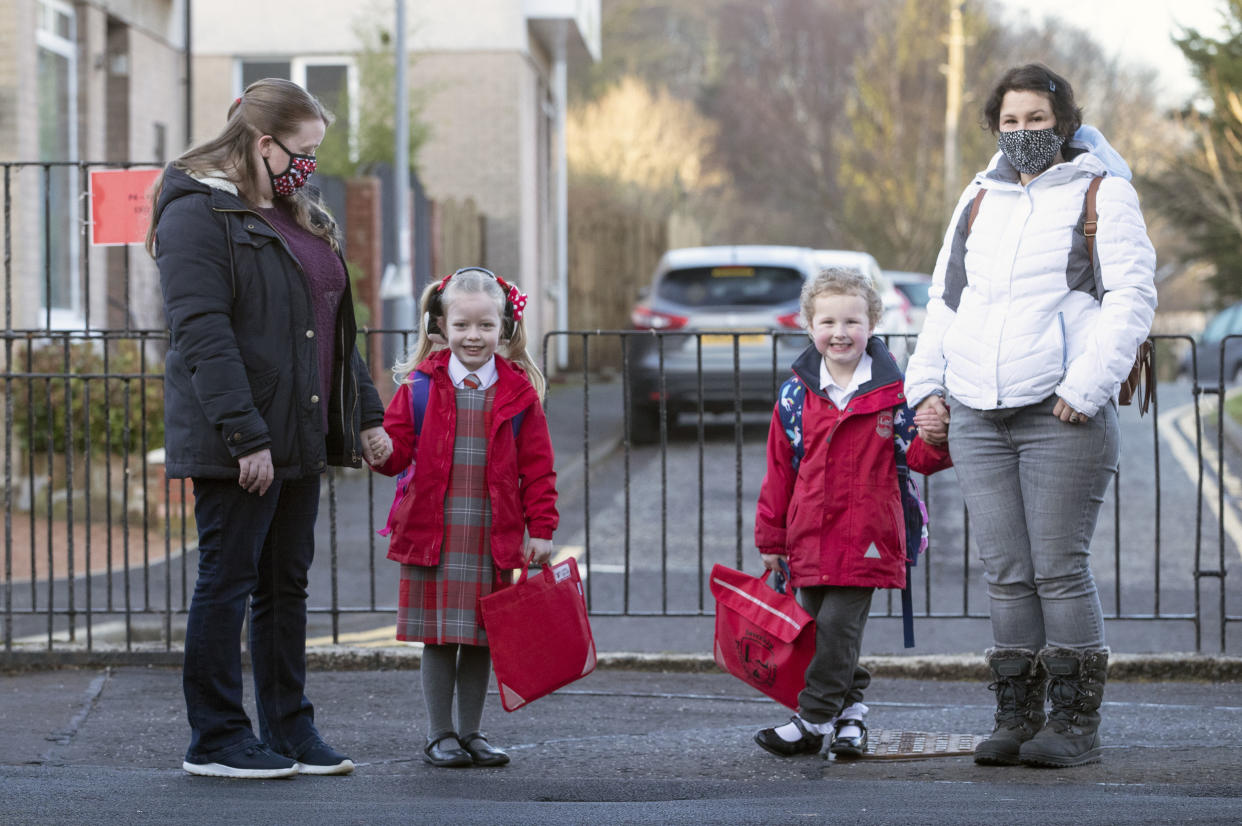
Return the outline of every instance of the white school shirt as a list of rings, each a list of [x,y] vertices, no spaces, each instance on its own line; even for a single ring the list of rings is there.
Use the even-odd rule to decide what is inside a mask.
[[[844,387],[839,386],[832,377],[823,358],[820,361],[820,389],[828,394],[830,399],[838,409],[844,409],[847,404],[859,387],[871,379],[872,373],[872,359],[865,351],[856,366],[850,382]]]
[[[475,370],[470,370],[463,365],[455,354],[451,354],[448,366],[450,378],[456,388],[464,388],[463,382],[466,377],[472,373],[477,377],[480,383],[479,389],[486,389],[495,384],[498,378],[494,355],[481,367]]]

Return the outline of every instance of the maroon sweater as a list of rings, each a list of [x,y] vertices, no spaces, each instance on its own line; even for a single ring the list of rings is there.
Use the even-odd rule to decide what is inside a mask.
[[[333,336],[339,304],[347,283],[347,274],[339,256],[327,241],[312,234],[299,225],[283,203],[277,201],[278,206],[271,208],[260,208],[259,212],[284,238],[307,280],[314,311],[316,339],[318,346],[321,408],[326,432],[328,404],[330,398],[334,347]]]

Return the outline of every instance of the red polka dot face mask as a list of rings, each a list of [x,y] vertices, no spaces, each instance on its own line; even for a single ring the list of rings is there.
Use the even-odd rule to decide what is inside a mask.
[[[290,160],[287,169],[278,175],[273,173],[266,157],[263,159],[274,195],[287,197],[303,187],[316,168],[316,159],[314,155],[294,153],[282,144],[275,136],[271,136],[273,141],[288,155]]]

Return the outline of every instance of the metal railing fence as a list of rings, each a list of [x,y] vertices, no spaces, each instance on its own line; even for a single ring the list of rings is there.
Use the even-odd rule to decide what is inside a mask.
[[[3,573],[0,583],[3,650],[176,650],[193,586],[195,538],[191,484],[162,474],[162,331],[81,331],[11,330],[4,333],[5,480]],[[757,384],[742,334],[711,330],[691,334],[693,375],[675,376],[674,333],[574,331],[549,333],[573,339],[579,367],[555,381],[547,404],[564,476],[559,547],[578,555],[587,579],[589,604],[595,616],[699,616],[713,613],[705,577],[715,562],[753,569],[751,533],[771,400],[785,376],[783,334],[765,338],[764,369]],[[1162,381],[1145,420],[1125,412],[1123,463],[1095,538],[1095,565],[1107,619],[1193,625],[1195,649],[1228,648],[1227,628],[1242,620],[1229,604],[1226,581],[1237,551],[1236,498],[1231,492],[1227,421],[1216,413],[1218,398],[1231,397],[1232,376],[1201,383],[1194,356],[1189,358],[1192,381]],[[363,627],[391,625],[396,593],[377,533],[391,502],[392,482],[364,471],[329,473],[309,611],[331,641],[349,641]],[[922,481],[932,520],[930,549],[915,570],[916,612],[924,619],[985,618],[986,603],[969,536],[969,523],[951,471]],[[382,336],[397,337],[408,347],[408,331],[370,330],[364,332],[366,358],[380,358]],[[591,347],[609,337],[622,341],[620,362],[594,363]],[[1158,365],[1187,337],[1156,337]],[[654,429],[636,441],[634,413],[650,414],[655,409]],[[724,374],[712,373],[711,350],[726,336]],[[892,594],[877,601],[873,616],[897,616]],[[671,391],[678,382],[692,390],[687,408]],[[654,359],[655,373],[639,377],[640,359]],[[765,391],[752,400],[744,393],[761,385]]]

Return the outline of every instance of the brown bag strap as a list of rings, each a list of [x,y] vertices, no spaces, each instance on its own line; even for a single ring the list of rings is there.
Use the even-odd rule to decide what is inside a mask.
[[[981,187],[973,199],[968,221],[967,234],[969,234],[973,228],[973,225],[979,212],[982,200],[988,191]]]
[[[1085,200],[1085,209],[1084,232],[1088,255],[1094,269],[1094,242],[1098,225],[1098,215],[1096,205],[1097,193],[1104,176],[1096,176],[1091,181],[1088,187]]]

